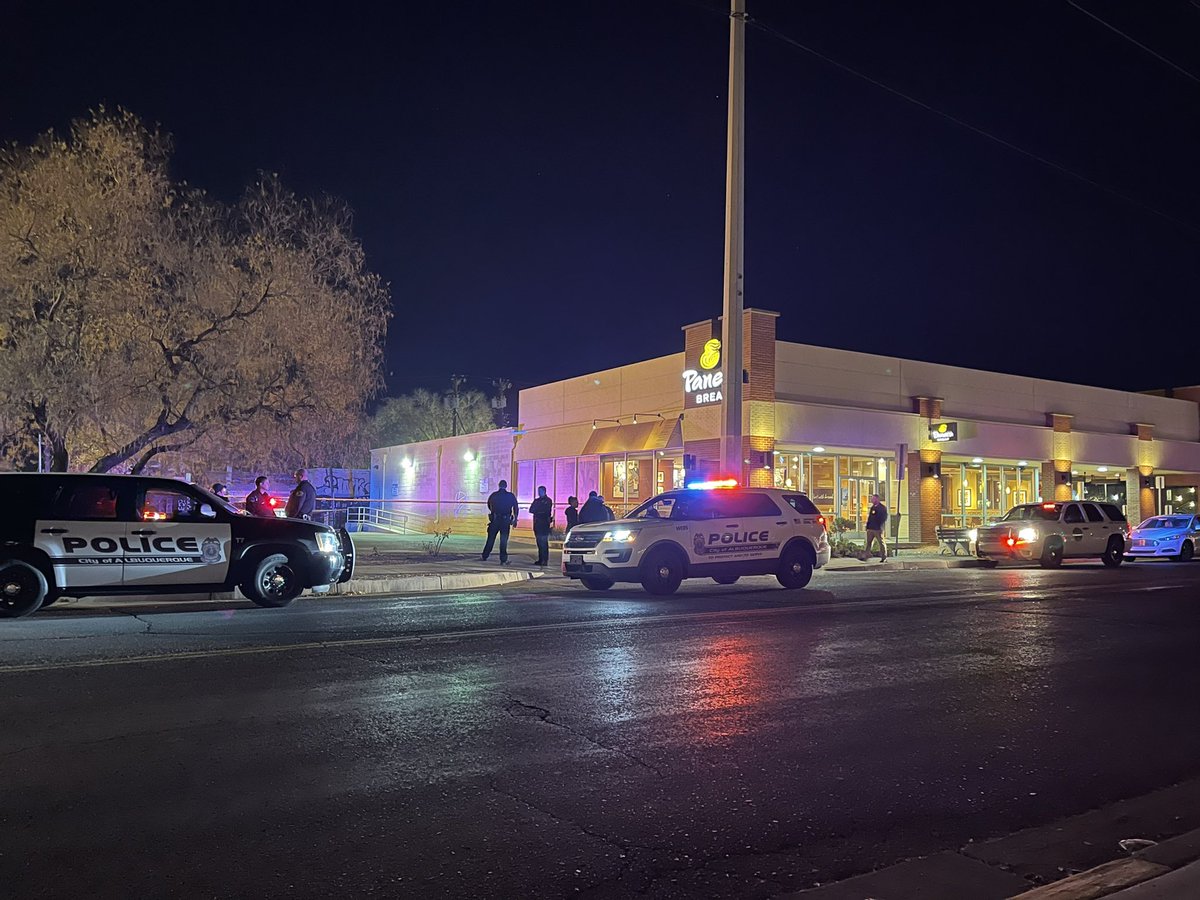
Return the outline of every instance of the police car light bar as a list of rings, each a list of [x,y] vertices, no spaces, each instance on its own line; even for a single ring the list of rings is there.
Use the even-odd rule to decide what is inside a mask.
[[[730,478],[729,479],[713,480],[691,482],[687,485],[687,489],[700,490],[725,489],[738,487],[738,480]]]

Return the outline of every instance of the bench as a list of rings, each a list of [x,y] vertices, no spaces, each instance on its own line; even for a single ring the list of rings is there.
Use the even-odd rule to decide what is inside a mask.
[[[942,546],[940,552],[944,553],[948,550],[955,556],[959,555],[959,550],[962,549],[964,553],[970,554],[970,540],[969,530],[965,528],[937,526],[935,532],[938,543]]]

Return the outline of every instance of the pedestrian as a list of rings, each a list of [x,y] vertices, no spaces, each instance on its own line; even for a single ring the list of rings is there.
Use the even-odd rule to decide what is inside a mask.
[[[607,521],[607,512],[602,500],[595,491],[590,491],[587,499],[580,510],[578,520],[579,524],[593,523]]]
[[[616,518],[614,510],[606,503],[605,498],[599,494],[597,498],[602,508],[604,515],[603,521],[612,521]]]
[[[499,480],[498,489],[489,496],[487,502],[489,513],[486,542],[481,556],[484,561],[489,558],[498,534],[500,539],[499,548],[501,565],[508,564],[508,542],[510,530],[516,523],[519,508],[516,496],[507,490],[507,481]]]
[[[547,496],[547,490],[545,486],[538,486],[537,491],[537,497],[531,504],[529,511],[532,516],[532,525],[538,552],[537,560],[535,565],[542,567],[548,566],[549,546],[549,538],[553,522],[554,508],[553,500]]]
[[[316,503],[316,492],[315,488],[308,479],[308,474],[306,468],[298,468],[294,474],[296,485],[289,496],[285,510],[286,517],[290,518],[311,519]]]
[[[258,476],[255,480],[255,488],[247,497],[244,505],[247,512],[255,516],[275,518],[275,502],[270,493],[270,482],[268,476]]]
[[[567,533],[579,523],[580,519],[579,502],[577,497],[573,496],[569,496],[567,506],[564,512],[566,520]]]
[[[230,498],[228,487],[222,483],[214,483],[212,487],[212,493],[224,501],[229,502]]]
[[[877,540],[880,548],[881,561],[887,560],[888,554],[888,549],[883,536],[884,525],[888,516],[887,508],[881,503],[880,498],[876,493],[870,496],[871,504],[866,524],[866,542],[864,558],[869,558],[872,554],[873,545]]]

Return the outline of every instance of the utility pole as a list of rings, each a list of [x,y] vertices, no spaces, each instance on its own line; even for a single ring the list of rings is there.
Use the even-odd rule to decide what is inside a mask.
[[[452,436],[458,436],[459,426],[460,387],[466,380],[465,376],[457,375],[451,375],[451,393],[447,401],[452,411]]]
[[[723,475],[734,475],[741,481],[743,468],[742,429],[744,266],[743,242],[744,238],[744,74],[745,0],[731,0],[726,202],[722,351],[724,359],[724,388],[721,439],[721,471]]]

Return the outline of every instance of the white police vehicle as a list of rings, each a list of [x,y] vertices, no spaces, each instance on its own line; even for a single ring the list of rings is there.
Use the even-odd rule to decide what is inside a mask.
[[[355,552],[348,533],[312,522],[249,516],[198,486],[164,478],[105,475],[0,473],[0,617],[26,616],[62,597],[218,592],[239,588],[246,597],[263,607],[285,607],[306,588],[319,588],[350,580]]]
[[[831,556],[824,517],[808,497],[799,492],[759,488],[740,488],[732,481],[695,482],[686,489],[666,492],[650,500],[622,519],[610,522],[581,525],[570,530],[563,547],[562,572],[591,590],[606,590],[618,582],[638,582],[650,593],[661,595],[674,593],[684,578],[711,577],[719,584],[733,584],[740,576],[774,574],[785,588],[802,588],[810,582],[814,570],[827,564]]]

